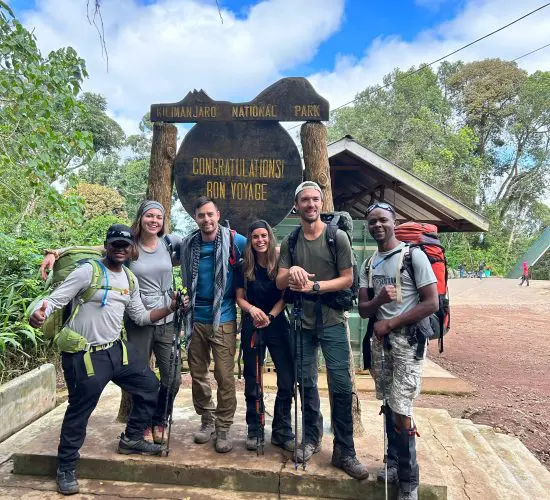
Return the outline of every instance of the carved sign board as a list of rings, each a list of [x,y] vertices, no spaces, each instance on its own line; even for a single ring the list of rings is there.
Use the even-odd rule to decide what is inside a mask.
[[[252,101],[245,103],[232,103],[228,101],[214,101],[202,90],[189,92],[185,98],[178,103],[155,104],[151,105],[151,121],[158,121],[174,123],[213,122],[244,121],[327,121],[329,117],[329,103],[317,93],[307,79],[299,77],[283,78],[263,91]]]
[[[180,200],[188,213],[193,215],[195,201],[199,196],[204,195],[214,199],[220,210],[222,220],[229,220],[232,228],[245,235],[249,224],[258,219],[265,219],[272,227],[279,223],[293,207],[295,187],[302,181],[302,168],[299,152],[293,140],[280,124],[273,122],[225,122],[197,123],[186,135],[179,149],[175,162],[174,171],[175,183]]]

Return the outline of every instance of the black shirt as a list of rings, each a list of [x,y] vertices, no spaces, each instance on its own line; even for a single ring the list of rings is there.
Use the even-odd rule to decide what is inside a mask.
[[[282,298],[282,292],[276,288],[275,279],[271,280],[267,273],[267,269],[255,263],[255,280],[247,282],[247,287],[245,288],[245,281],[242,262],[237,269],[235,278],[236,288],[240,288],[246,289],[246,300],[251,304],[261,309],[266,315],[270,312],[275,304]]]

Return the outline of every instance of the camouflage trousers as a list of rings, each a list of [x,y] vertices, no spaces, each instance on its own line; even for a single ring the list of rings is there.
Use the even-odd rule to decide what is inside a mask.
[[[392,331],[389,335],[390,349],[384,349],[385,361],[384,380],[382,380],[381,357],[383,346],[382,342],[373,337],[371,350],[372,358],[371,373],[375,382],[377,399],[383,399],[382,388],[384,386],[385,397],[392,411],[405,416],[412,416],[413,400],[420,394],[421,386],[421,375],[424,361],[415,359],[417,344],[410,346],[405,333]]]

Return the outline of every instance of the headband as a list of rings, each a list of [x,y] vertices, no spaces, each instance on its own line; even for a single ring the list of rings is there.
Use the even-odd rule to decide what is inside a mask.
[[[157,201],[151,200],[146,200],[141,207],[141,210],[139,216],[141,216],[149,210],[154,209],[158,209],[162,212],[163,218],[165,215],[165,209],[162,204]]]
[[[268,224],[265,220],[259,220],[254,222],[249,226],[248,230],[249,234],[253,232],[255,230],[260,228],[264,229],[269,230],[270,228]]]

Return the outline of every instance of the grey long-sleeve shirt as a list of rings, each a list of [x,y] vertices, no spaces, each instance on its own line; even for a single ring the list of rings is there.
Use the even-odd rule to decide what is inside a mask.
[[[107,269],[109,285],[123,290],[127,293],[108,289],[106,305],[102,307],[101,303],[106,290],[97,290],[89,301],[81,305],[77,315],[67,326],[87,339],[91,345],[101,345],[118,339],[122,329],[124,312],[126,311],[132,320],[139,325],[151,324],[150,317],[150,311],[146,310],[141,300],[137,280],[134,289],[130,294],[128,279],[124,270],[117,273]],[[76,305],[78,296],[90,287],[92,279],[92,265],[87,263],[76,268],[47,298],[47,307],[45,313],[47,318],[55,310],[61,308],[73,300],[73,309]],[[40,301],[34,310],[39,309],[44,301]]]

